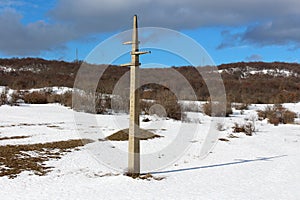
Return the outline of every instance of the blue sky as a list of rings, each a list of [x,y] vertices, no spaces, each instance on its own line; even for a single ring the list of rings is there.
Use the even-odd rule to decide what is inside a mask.
[[[263,61],[270,62],[274,61],[295,62],[300,62],[300,1],[296,0],[246,0],[216,0],[212,1],[202,0],[138,0],[47,0],[0,0],[0,57],[41,57],[47,59],[54,59],[72,61],[76,58],[76,47],[79,53],[79,59],[83,59],[101,42],[113,35],[131,28],[133,14],[138,14],[140,27],[160,27],[172,29],[187,35],[192,38],[205,48],[216,64],[244,61]],[[167,65],[179,65],[184,64],[177,58],[164,54],[154,54],[150,58]]]

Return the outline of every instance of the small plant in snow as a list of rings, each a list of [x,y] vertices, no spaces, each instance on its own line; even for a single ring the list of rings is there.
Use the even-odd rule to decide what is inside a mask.
[[[226,130],[225,125],[224,123],[219,123],[221,122],[217,123],[216,127],[218,131],[225,131]]]
[[[248,136],[252,136],[252,135],[255,130],[254,126],[253,126],[252,122],[248,122],[250,121],[246,122],[245,124],[241,124],[235,123],[235,125],[233,127],[233,132],[238,133],[242,132],[246,134]]]
[[[251,129],[251,133],[256,131],[256,121],[258,120],[258,116],[257,113],[251,113],[249,114],[245,117],[245,118],[247,126]]]
[[[187,113],[183,112],[181,115],[181,121],[187,123],[197,123],[201,124],[201,120],[198,118],[192,118],[188,117]]]
[[[7,93],[4,91],[0,93],[0,106],[8,103],[6,102],[8,101],[7,98]]]

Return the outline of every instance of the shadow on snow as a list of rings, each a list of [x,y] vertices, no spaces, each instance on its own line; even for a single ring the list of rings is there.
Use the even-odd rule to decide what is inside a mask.
[[[150,174],[160,174],[173,173],[187,171],[200,169],[213,168],[218,167],[222,167],[226,166],[242,164],[247,163],[261,161],[272,161],[272,159],[283,158],[281,157],[285,157],[288,155],[279,155],[281,156],[265,157],[254,159],[247,160],[241,159],[236,160],[238,161],[233,162],[225,163],[210,165],[202,166],[198,167],[186,168],[171,170],[162,171],[154,172],[150,172]]]

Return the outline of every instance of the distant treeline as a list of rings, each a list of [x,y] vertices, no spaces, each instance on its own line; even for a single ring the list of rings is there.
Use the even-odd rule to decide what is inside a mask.
[[[269,103],[300,102],[300,64],[275,62],[271,63],[257,62],[252,62],[248,63],[240,62],[241,63],[224,64],[216,67],[222,71],[221,75],[223,79],[227,96],[228,102],[255,103]],[[0,59],[0,86],[6,86],[16,90],[57,86],[73,87],[76,76],[82,62],[78,62],[50,61],[37,58],[14,58],[10,59]],[[144,69],[140,79],[144,80],[158,76],[163,77],[163,84],[147,84],[142,86],[141,90],[142,98],[149,99],[158,99],[162,91],[176,89],[177,93],[175,96],[180,99],[192,99],[190,90],[185,87],[186,80],[197,96],[197,100],[208,100],[210,95],[204,80],[198,70],[204,73],[209,73],[211,67],[198,67],[184,66],[182,67],[161,68],[153,69]],[[110,65],[95,65],[95,67],[107,67],[104,73],[99,80],[97,91],[102,93],[109,94],[113,93],[118,82],[129,72],[129,68]],[[262,73],[267,70],[284,71],[290,72],[290,74],[282,75],[267,73]],[[175,75],[174,71],[178,72],[181,78]],[[252,69],[259,73],[249,73]],[[89,81],[89,76],[85,78]]]

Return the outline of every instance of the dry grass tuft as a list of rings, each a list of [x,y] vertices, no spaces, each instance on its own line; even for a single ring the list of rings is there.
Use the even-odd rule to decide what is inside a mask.
[[[0,138],[0,140],[4,140],[17,139],[23,139],[31,137],[29,136],[14,136],[12,137],[4,137]]]
[[[92,140],[85,139],[83,140],[72,140],[55,142],[24,145],[12,145],[0,146],[0,177],[4,176],[8,176],[10,178],[14,178],[22,172],[27,171],[32,171],[36,175],[42,176],[50,172],[52,167],[45,166],[44,162],[45,162],[51,159],[59,159],[67,152],[69,152],[73,149],[75,149],[80,146],[84,146],[85,144],[93,142]]]
[[[166,178],[164,177],[156,177],[151,174],[147,173],[148,174],[140,175],[138,178],[138,179],[145,180],[149,181],[153,179],[153,180],[160,181]]]
[[[224,138],[219,138],[219,141],[228,142],[231,140]]]

